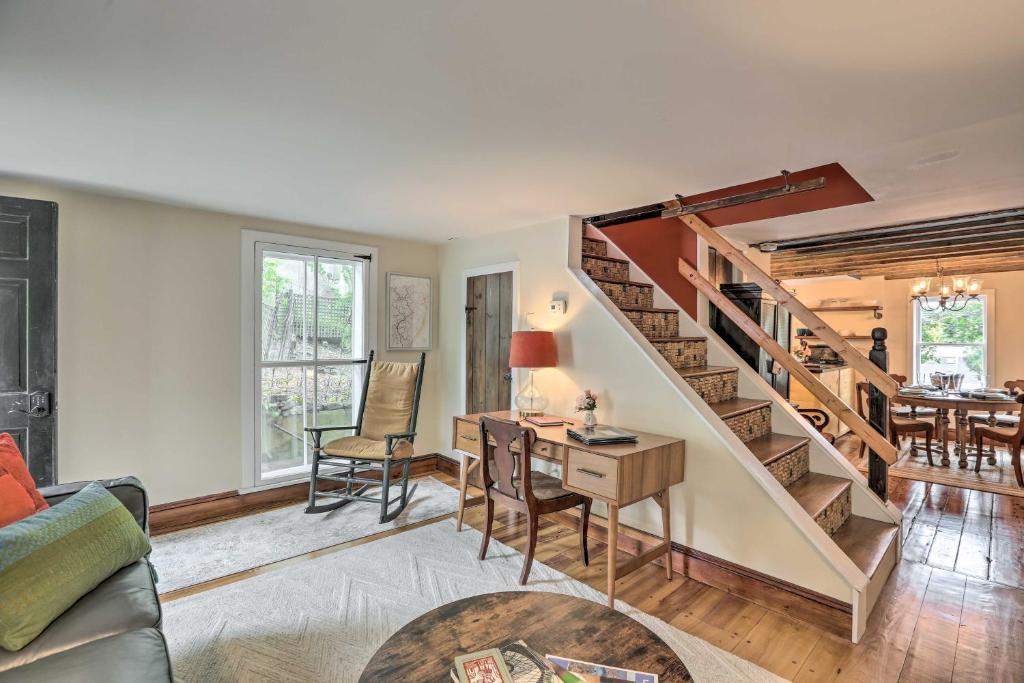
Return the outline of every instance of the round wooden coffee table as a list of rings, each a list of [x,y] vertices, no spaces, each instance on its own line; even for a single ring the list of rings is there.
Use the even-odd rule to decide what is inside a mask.
[[[540,655],[555,654],[581,660],[658,674],[661,683],[674,683],[692,680],[686,668],[671,649],[649,629],[624,614],[589,600],[555,593],[523,591],[494,593],[459,600],[440,607],[417,618],[392,635],[377,651],[365,668],[359,680],[366,683],[385,681],[450,681],[450,669],[456,656],[503,645],[509,641],[522,640]]]

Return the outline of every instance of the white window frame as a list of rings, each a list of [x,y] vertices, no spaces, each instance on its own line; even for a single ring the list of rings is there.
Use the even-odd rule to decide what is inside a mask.
[[[980,294],[984,300],[985,312],[985,350],[986,356],[984,384],[988,387],[994,386],[994,378],[999,376],[996,372],[996,364],[995,341],[996,336],[995,323],[995,311],[996,303],[994,290],[982,290]],[[920,306],[915,302],[911,300],[910,323],[911,332],[910,341],[911,366],[913,374],[907,381],[911,384],[917,384],[920,378],[919,350],[920,318]]]
[[[271,488],[309,480],[309,470],[285,472],[278,476],[263,478],[256,464],[260,456],[257,433],[259,414],[259,393],[257,389],[257,366],[262,321],[257,309],[262,302],[255,289],[261,280],[262,251],[278,249],[287,252],[313,254],[329,257],[349,258],[366,255],[370,257],[366,267],[366,319],[364,329],[364,352],[377,348],[378,251],[376,247],[252,230],[241,230],[241,327],[240,331],[241,383],[241,481],[239,489],[242,493]]]

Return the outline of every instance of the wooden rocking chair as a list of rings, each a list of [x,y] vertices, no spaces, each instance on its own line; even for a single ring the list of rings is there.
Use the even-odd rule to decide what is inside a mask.
[[[417,416],[426,354],[421,353],[418,363],[376,362],[372,350],[368,357],[358,417],[355,425],[305,428],[313,440],[313,459],[308,502],[305,513],[322,513],[337,509],[354,501],[380,504],[380,524],[395,519],[406,506],[416,487],[408,488],[409,468],[413,452]],[[401,495],[393,499],[389,496],[393,471],[400,467]],[[322,444],[323,434],[328,431],[353,430],[353,434]],[[337,490],[317,491],[317,481],[341,482],[345,486]],[[372,486],[382,487],[379,499],[364,493]],[[337,498],[336,502],[317,505],[316,497]],[[343,468],[326,473],[319,472],[322,465]],[[380,480],[365,475],[380,472]],[[398,507],[390,509],[396,501]]]

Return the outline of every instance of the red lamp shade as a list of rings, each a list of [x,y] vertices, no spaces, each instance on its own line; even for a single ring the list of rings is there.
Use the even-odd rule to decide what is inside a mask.
[[[554,334],[550,331],[517,331],[512,334],[510,349],[509,368],[530,368],[553,367],[557,366],[557,355]]]

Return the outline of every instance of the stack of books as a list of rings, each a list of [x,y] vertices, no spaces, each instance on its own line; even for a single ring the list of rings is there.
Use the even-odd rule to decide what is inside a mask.
[[[450,673],[453,683],[597,683],[623,681],[634,683],[659,683],[657,675],[582,661],[550,654],[543,657],[519,640],[510,642],[499,648],[494,648],[457,657]]]
[[[597,425],[589,427],[567,428],[567,436],[587,445],[602,445],[622,443],[636,443],[638,439],[637,435],[625,431],[614,427],[603,425]]]

